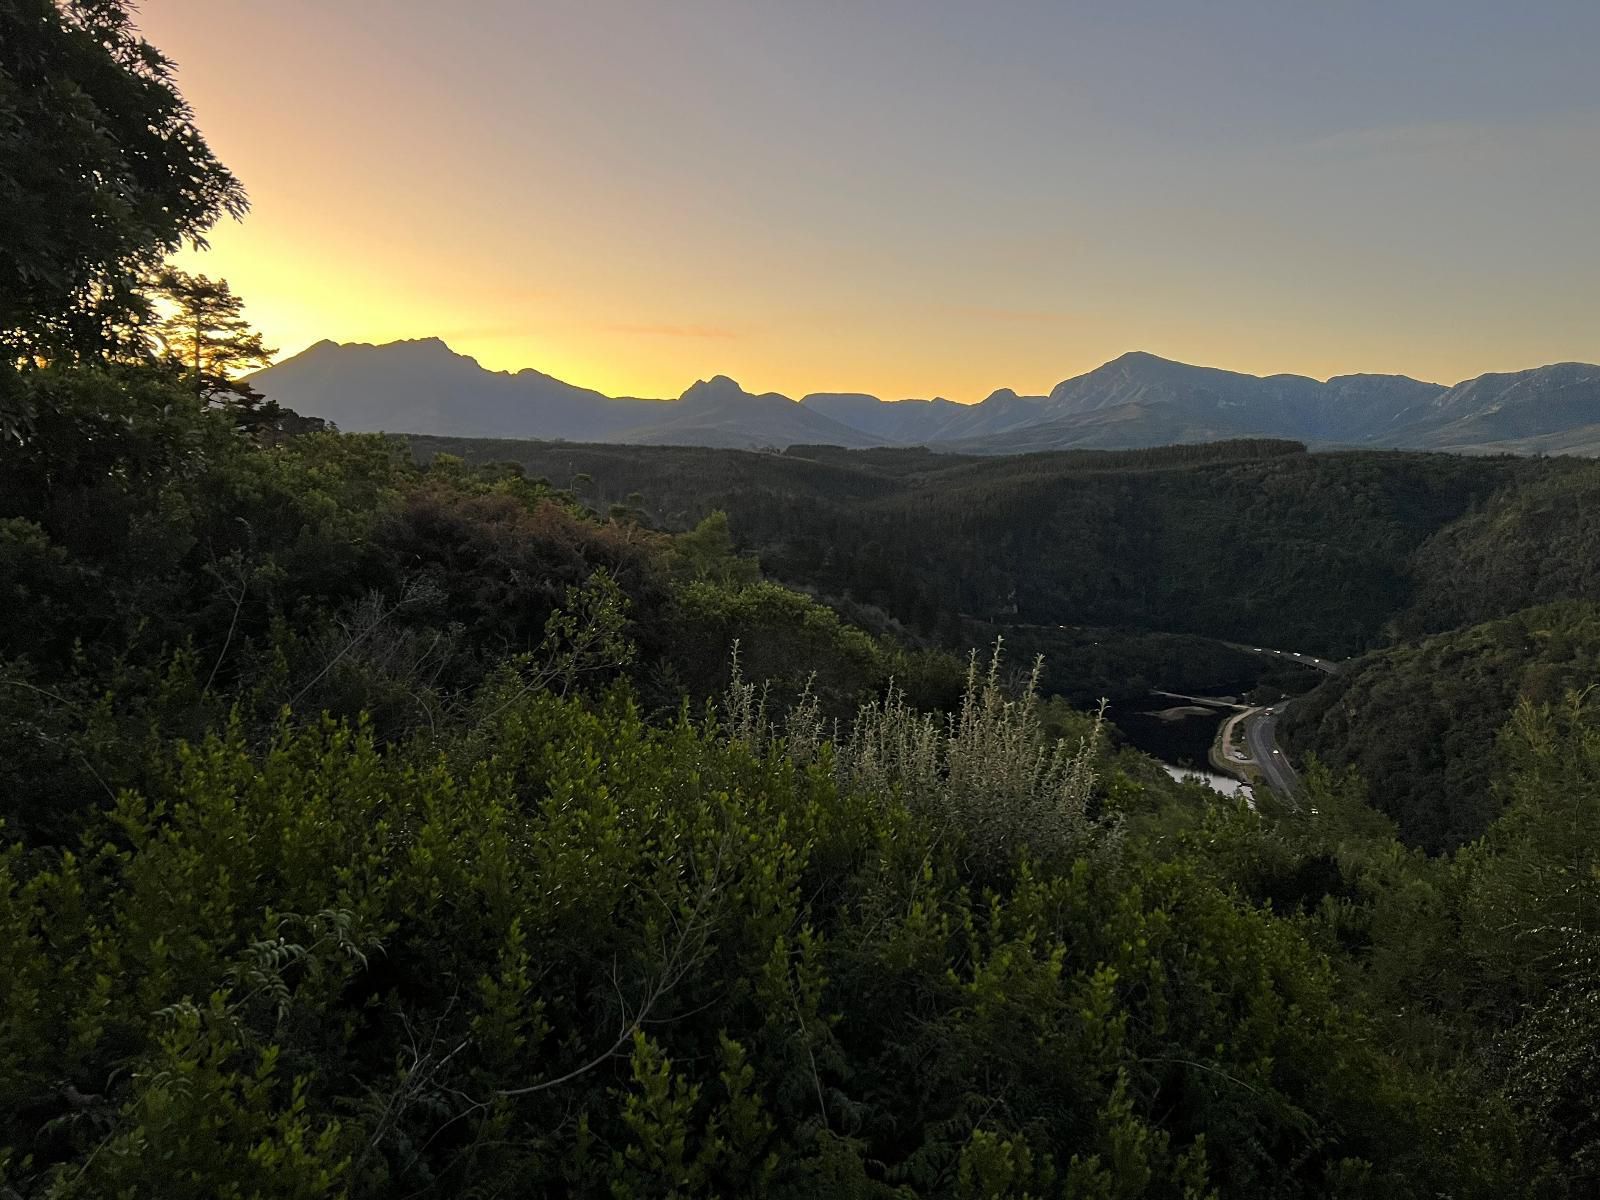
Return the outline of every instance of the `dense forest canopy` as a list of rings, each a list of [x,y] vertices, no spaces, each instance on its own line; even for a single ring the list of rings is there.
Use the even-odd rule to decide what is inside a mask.
[[[1236,442],[1141,451],[1064,453],[973,459],[919,452],[793,447],[781,454],[671,447],[622,447],[413,437],[408,441],[420,458],[445,451],[475,462],[514,461],[528,473],[572,488],[595,508],[628,505],[662,528],[686,528],[716,509],[726,512],[737,541],[780,579],[880,608],[914,629],[952,633],[961,614],[1016,623],[1094,625],[1258,642],[1341,658],[1382,642],[1393,622],[1421,623],[1442,589],[1461,585],[1447,552],[1435,552],[1429,541],[1482,525],[1480,510],[1524,495],[1569,494],[1574,510],[1584,507],[1571,490],[1600,486],[1600,469],[1586,462],[1381,452],[1308,453],[1292,442]],[[1508,569],[1496,616],[1567,587],[1583,590],[1582,576],[1519,592]],[[1595,548],[1581,545],[1566,566],[1547,564],[1543,571],[1580,572],[1600,560]],[[1496,560],[1493,538],[1480,535],[1483,570]]]
[[[1589,464],[1411,455],[1310,455],[1284,442],[991,460],[808,447],[781,454],[553,446],[404,444],[262,412],[139,338],[65,336],[136,321],[145,293],[114,288],[242,201],[121,4],[0,2],[0,104],[13,120],[0,180],[23,214],[54,213],[57,265],[0,273],[8,416],[0,437],[0,887],[0,1194],[25,1197],[759,1196],[778,1197],[1587,1197],[1600,1185],[1595,1086],[1600,1077],[1600,722],[1581,690],[1596,661]],[[1029,664],[1028,651],[1060,649],[1108,685],[1232,672],[1251,650],[1233,638],[1368,655],[1298,702],[1300,744],[1350,772],[1311,764],[1299,803],[1233,803],[1116,744],[1065,666]],[[1502,553],[1539,569],[1500,572]]]

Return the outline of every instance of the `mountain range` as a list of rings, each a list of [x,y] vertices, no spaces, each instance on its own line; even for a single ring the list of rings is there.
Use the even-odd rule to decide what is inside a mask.
[[[257,391],[303,414],[324,417],[345,430],[479,437],[749,448],[821,443],[854,448],[919,445],[962,453],[1012,453],[1073,448],[1128,448],[1244,437],[1288,437],[1315,447],[1403,448],[1477,452],[1600,454],[1600,365],[1565,363],[1477,377],[1451,386],[1396,375],[1354,374],[1321,381],[1297,375],[1258,376],[1186,364],[1135,351],[1055,386],[1048,395],[1020,395],[1005,388],[970,406],[940,398],[887,400],[860,393],[814,393],[796,400],[775,393],[751,394],[725,375],[698,381],[675,400],[607,396],[533,370],[491,372],[434,337],[379,345],[321,342],[250,377]]]

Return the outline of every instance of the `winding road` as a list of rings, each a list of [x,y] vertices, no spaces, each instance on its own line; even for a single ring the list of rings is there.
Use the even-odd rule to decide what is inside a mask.
[[[1220,748],[1213,751],[1212,764],[1233,774],[1243,774],[1240,768],[1246,764],[1229,752],[1231,727],[1237,722],[1242,728],[1249,764],[1258,770],[1269,788],[1293,811],[1299,812],[1303,785],[1291,762],[1276,742],[1276,726],[1283,712],[1294,701],[1290,699],[1268,706],[1247,710],[1225,724],[1219,736]],[[1238,649],[1261,655],[1295,662],[1329,674],[1338,673],[1340,663],[1294,652],[1250,646],[1237,643],[1225,643]]]
[[[1251,781],[1251,767],[1259,772],[1269,788],[1292,811],[1299,812],[1303,787],[1300,777],[1276,741],[1276,727],[1279,719],[1293,699],[1287,699],[1262,708],[1251,708],[1207,697],[1198,697],[1157,690],[1152,695],[1224,709],[1235,709],[1237,714],[1223,724],[1210,758],[1212,767],[1247,782]],[[1244,652],[1305,666],[1330,675],[1340,672],[1342,663],[1293,651],[1251,645],[1220,639],[1211,640]],[[1232,728],[1236,723],[1242,726],[1247,760],[1230,750]],[[1020,624],[1016,627],[1048,629],[1052,626]],[[1075,627],[1060,625],[1053,627],[1064,630]]]
[[[1307,655],[1296,652],[1251,646],[1234,642],[1223,641],[1220,643],[1235,649],[1268,657],[1273,657],[1307,666],[1328,674],[1336,674],[1340,669],[1340,662]]]
[[[1278,719],[1284,706],[1280,704],[1259,710],[1243,718],[1245,742],[1251,758],[1262,773],[1272,791],[1294,810],[1298,812],[1302,786],[1299,776],[1285,754],[1276,744],[1275,732]]]

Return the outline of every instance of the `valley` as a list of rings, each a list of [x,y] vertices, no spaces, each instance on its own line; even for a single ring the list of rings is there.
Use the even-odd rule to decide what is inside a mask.
[[[1279,790],[1297,790],[1295,769],[1312,756],[1340,768],[1358,763],[1377,808],[1398,820],[1404,837],[1437,852],[1471,840],[1492,820],[1489,749],[1451,750],[1474,783],[1443,791],[1429,760],[1466,737],[1487,748],[1521,693],[1549,699],[1581,674],[1591,634],[1556,638],[1557,653],[1579,658],[1540,667],[1540,642],[1503,650],[1498,680],[1470,703],[1483,716],[1462,727],[1456,703],[1475,687],[1464,662],[1444,665],[1421,688],[1386,683],[1386,665],[1473,621],[1509,620],[1554,596],[1600,597],[1600,465],[1576,458],[1471,457],[1416,452],[1309,452],[1294,442],[1252,441],[1135,450],[965,457],[916,450],[795,447],[781,454],[680,447],[639,447],[409,438],[413,453],[503,467],[569,490],[594,510],[680,531],[723,511],[732,542],[772,577],[826,601],[859,625],[924,646],[958,649],[1003,638],[1012,654],[1044,658],[1044,688],[1083,708],[1108,698],[1114,727],[1156,707],[1151,691],[1247,697],[1277,711],[1247,723],[1253,752]],[[1151,741],[1166,762],[1204,764],[1208,737],[1182,748]],[[1425,724],[1411,723],[1429,694],[1439,695]],[[1365,700],[1354,715],[1341,699],[1359,689]]]
[[[817,1080],[828,1112],[859,1111],[873,1151],[851,1169],[956,1150],[937,1129],[965,1113],[975,1072],[1000,1068],[1040,1105],[1081,1108],[1096,1137],[1169,1127],[1255,1196],[1329,1196],[1303,1129],[1370,1156],[1391,1195],[1450,1176],[1517,1196],[1515,1173],[1482,1165],[1471,1147],[1560,1036],[1510,1014],[1561,1000],[1562,948],[1507,921],[1565,922],[1590,902],[1547,873],[1551,863],[1600,861],[1578,815],[1600,776],[1583,688],[1600,667],[1598,463],[1405,452],[1312,452],[1284,439],[1005,457],[800,445],[785,451],[377,436],[304,428],[243,437],[227,414],[184,403],[181,381],[77,371],[35,375],[37,426],[0,451],[0,575],[32,619],[0,627],[0,814],[10,849],[0,856],[0,1012],[25,1014],[0,1051],[0,1134],[32,1149],[27,1178],[143,1179],[143,1161],[52,1132],[72,1102],[50,1083],[82,1028],[82,1081],[120,1098],[104,1114],[113,1135],[180,1145],[205,1128],[205,1176],[258,1116],[135,1131],[166,1102],[118,1063],[187,1061],[197,1036],[231,1062],[283,1045],[305,1083],[207,1077],[204,1110],[345,1112],[405,1063],[417,1013],[455,1045],[426,1064],[442,1081],[427,1103],[361,1126],[374,1181],[471,1170],[471,1146],[439,1135],[486,1119],[474,1090],[496,1089],[512,1127],[557,1128],[572,1105],[625,1142],[643,1078],[688,1078],[705,1048],[718,1088],[745,1078],[787,1122],[747,1133],[810,1178]],[[1502,1119],[1496,1154],[1560,1173],[1561,1117]],[[205,986],[220,1014],[213,1032],[176,1033],[162,1012]],[[1162,1096],[1211,1087],[1217,1072],[1254,1081],[1179,1109]],[[1280,1148],[1239,1160],[1229,1130],[1267,1129]],[[578,1140],[572,1171],[594,1182],[620,1171]],[[1486,1056],[1510,1028],[1531,1044],[1509,1068]],[[494,1178],[567,1177],[518,1155]],[[1174,1179],[1194,1170],[1154,1147],[1138,1160]],[[1236,716],[1232,748],[1212,758],[1221,725]],[[98,845],[88,880],[72,846]]]
[[[987,4],[219,4],[202,0],[0,0],[0,927],[0,1200],[1594,1200],[1600,1193],[1600,290],[1594,0],[1533,5]]]

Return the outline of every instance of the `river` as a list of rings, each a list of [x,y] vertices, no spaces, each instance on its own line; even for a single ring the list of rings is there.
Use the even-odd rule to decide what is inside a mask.
[[[1108,716],[1127,744],[1159,760],[1170,776],[1176,779],[1194,778],[1224,795],[1237,796],[1244,786],[1236,779],[1212,771],[1209,766],[1209,751],[1221,723],[1232,714],[1231,710],[1214,709],[1151,697],[1141,712],[1134,704],[1125,704],[1108,712]]]
[[[1247,800],[1253,800],[1253,794],[1249,786],[1234,778],[1209,771],[1200,771],[1190,768],[1182,768],[1163,762],[1162,766],[1171,777],[1182,782],[1200,782],[1222,795],[1233,797],[1243,794]]]
[[[1135,701],[1111,707],[1107,715],[1129,745],[1166,763],[1203,770],[1208,769],[1209,751],[1222,721],[1231,714],[1230,710],[1214,709],[1151,697],[1144,701]]]

